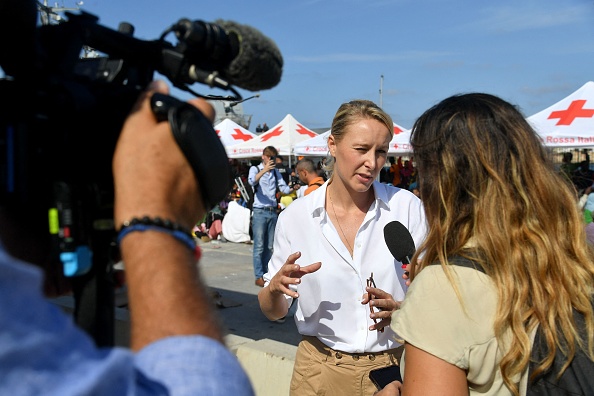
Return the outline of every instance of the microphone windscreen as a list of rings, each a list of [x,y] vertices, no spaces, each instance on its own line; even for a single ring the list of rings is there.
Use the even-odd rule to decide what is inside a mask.
[[[240,87],[251,91],[255,91],[272,88],[278,84],[281,78],[283,65],[283,58],[275,42],[270,39],[253,27],[230,21],[217,20],[215,23],[221,26],[225,30],[228,35],[236,34],[239,44],[239,50],[238,54],[223,71],[226,77],[234,84]]]
[[[384,226],[384,237],[387,246],[394,258],[402,263],[409,264],[409,260],[415,253],[416,249],[414,241],[409,231],[403,224],[398,221],[393,221]]]

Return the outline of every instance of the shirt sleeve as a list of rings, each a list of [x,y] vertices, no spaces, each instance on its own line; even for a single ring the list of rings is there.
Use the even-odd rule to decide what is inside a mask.
[[[464,306],[460,301],[453,286],[440,265],[431,265],[422,270],[411,284],[401,308],[394,312],[391,326],[400,338],[418,348],[465,370],[469,367],[469,355],[474,346],[484,344],[493,338],[493,317],[496,307],[496,296],[490,277],[471,268],[452,267],[451,272],[460,293]]]
[[[148,378],[152,378],[163,384],[170,391],[169,395],[238,395],[247,396],[254,395],[248,378],[239,363],[236,357],[232,354],[220,343],[207,337],[199,336],[175,336],[158,341],[148,346],[138,353],[135,360],[137,366]]]
[[[248,182],[250,185],[255,187],[255,186],[257,183],[255,179],[256,175],[259,171],[259,168],[255,166],[251,166],[253,167],[250,167],[248,177]]]
[[[40,290],[42,275],[38,268],[22,264],[3,261],[4,255],[0,250],[0,317],[0,395],[89,395],[100,396],[125,395],[129,396],[154,395],[184,396],[189,395],[253,395],[252,387],[234,355],[221,344],[209,338],[197,335],[170,337],[151,344],[138,353],[122,347],[97,348],[89,335],[78,327],[60,308],[43,297]]]

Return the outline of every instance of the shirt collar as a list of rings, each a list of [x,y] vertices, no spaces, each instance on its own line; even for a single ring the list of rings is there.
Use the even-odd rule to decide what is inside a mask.
[[[308,187],[316,184],[317,183],[324,184],[324,179],[321,177],[315,177],[308,185]]]
[[[374,190],[376,203],[376,207],[378,208],[382,207],[389,210],[389,200],[387,191],[388,185],[374,180],[373,185]]]
[[[312,213],[311,213],[313,217],[321,216],[325,212],[324,208],[326,192],[328,184],[328,180],[325,183],[313,192],[309,194],[313,198]],[[389,209],[387,189],[387,185],[377,181],[373,181],[372,188],[374,189],[375,199],[375,206],[376,210],[381,207]]]

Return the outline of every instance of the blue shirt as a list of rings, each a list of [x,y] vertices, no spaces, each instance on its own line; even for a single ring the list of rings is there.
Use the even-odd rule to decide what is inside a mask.
[[[147,346],[137,353],[125,348],[97,348],[90,336],[75,325],[72,318],[42,296],[42,273],[40,269],[19,261],[8,255],[0,243],[0,395],[20,396],[25,395],[107,395],[254,395],[251,384],[235,357],[219,342],[203,336],[176,336],[163,339]]]
[[[254,202],[253,207],[257,208],[268,207],[277,207],[276,192],[277,183],[279,188],[282,193],[287,194],[291,193],[291,188],[287,185],[277,169],[267,172],[256,182],[256,174],[260,172],[265,166],[261,163],[259,166],[251,166],[248,177],[248,183],[254,187]]]

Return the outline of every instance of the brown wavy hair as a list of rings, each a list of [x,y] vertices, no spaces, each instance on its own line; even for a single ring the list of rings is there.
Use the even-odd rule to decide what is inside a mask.
[[[511,330],[512,340],[500,363],[503,379],[508,388],[517,395],[519,386],[512,379],[521,375],[530,363],[531,331],[540,325],[549,351],[545,359],[539,363],[530,379],[552,366],[556,348],[560,348],[568,358],[559,375],[565,370],[579,347],[594,360],[594,321],[591,301],[594,285],[594,252],[586,240],[583,218],[578,208],[575,193],[565,180],[555,171],[539,138],[518,109],[500,98],[482,92],[451,96],[425,112],[414,124],[411,139],[418,171],[421,197],[429,225],[428,236],[414,257],[424,254],[415,273],[433,262],[440,262],[452,282],[447,258],[456,255],[469,257],[469,246],[497,287],[498,304],[494,326],[495,335],[501,345],[505,333]],[[580,339],[571,310],[584,314],[588,338]]]

